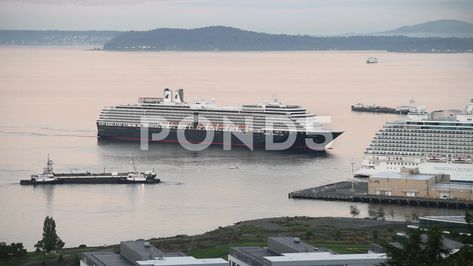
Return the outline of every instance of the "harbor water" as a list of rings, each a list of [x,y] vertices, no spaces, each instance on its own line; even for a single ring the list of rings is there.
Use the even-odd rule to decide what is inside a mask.
[[[396,114],[351,113],[350,106],[359,103],[396,107],[407,104],[411,98],[429,109],[461,109],[472,96],[473,54],[419,54],[378,52],[158,52],[154,53],[90,51],[83,47],[67,48],[0,47],[0,214],[0,242],[23,242],[29,250],[41,237],[43,220],[48,214],[56,220],[58,233],[67,246],[113,244],[123,240],[201,233],[243,220],[280,216],[348,216],[351,203],[288,199],[288,192],[345,180],[359,167],[363,153],[378,129],[387,121],[403,118]],[[187,102],[199,97],[214,99],[216,104],[236,106],[242,104],[259,103],[276,96],[285,103],[302,105],[317,115],[331,116],[332,122],[328,127],[345,131],[325,154],[300,154],[243,150],[223,151],[219,148],[211,148],[199,153],[187,151],[173,144],[151,145],[149,150],[142,152],[138,143],[97,141],[95,122],[103,106],[132,103],[142,96],[161,96],[162,88],[184,89]],[[129,160],[132,152],[138,169],[142,171],[156,169],[162,185],[88,185],[20,186],[19,180],[41,171],[49,153],[57,172],[102,171],[130,171]],[[383,205],[387,219],[402,220],[409,214],[462,214],[463,210],[435,209]],[[367,216],[368,209],[380,207],[360,203],[361,216]],[[368,56],[377,56],[379,64],[365,64]]]

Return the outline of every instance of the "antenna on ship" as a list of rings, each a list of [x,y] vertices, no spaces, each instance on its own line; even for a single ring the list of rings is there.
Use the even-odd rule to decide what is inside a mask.
[[[134,161],[134,159],[133,152],[130,160],[130,162],[132,165],[134,172],[137,172],[136,167]]]
[[[52,175],[53,171],[53,161],[50,159],[49,152],[47,158],[47,165],[44,169],[45,174],[46,173],[51,173]]]

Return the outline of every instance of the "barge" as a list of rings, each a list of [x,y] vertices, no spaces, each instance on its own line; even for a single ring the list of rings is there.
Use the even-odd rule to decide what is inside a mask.
[[[367,105],[359,103],[351,106],[351,110],[355,112],[364,112],[379,113],[398,114],[405,115],[409,113],[409,106],[400,106],[395,108],[382,106],[374,105]]]
[[[31,175],[31,179],[20,180],[20,185],[44,185],[67,184],[156,184],[161,182],[154,170],[143,172],[138,172],[135,167],[133,158],[130,160],[133,165],[133,171],[122,173],[115,172],[103,173],[93,173],[89,172],[77,173],[54,173],[53,166],[53,161],[48,157],[47,164],[42,173],[34,175]]]

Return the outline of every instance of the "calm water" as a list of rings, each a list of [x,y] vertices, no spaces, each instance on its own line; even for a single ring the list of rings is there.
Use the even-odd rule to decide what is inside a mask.
[[[352,164],[359,167],[363,151],[385,121],[397,119],[396,115],[380,115],[351,113],[349,106],[358,102],[394,106],[408,103],[411,96],[430,109],[447,108],[463,108],[467,100],[473,96],[473,54],[409,54],[374,52],[178,53],[129,53],[86,51],[81,48],[3,48],[0,53],[0,241],[21,241],[29,248],[41,237],[42,221],[46,215],[53,215],[58,225],[58,232],[67,246],[111,244],[122,240],[199,233],[243,220],[265,217],[302,215],[317,216],[348,216],[350,203],[294,200],[286,199],[289,191],[350,178]],[[325,156],[238,151],[222,152],[216,148],[200,153],[187,152],[172,145],[152,145],[150,151],[140,151],[138,144],[97,142],[95,122],[103,106],[135,102],[139,96],[160,96],[164,87],[184,88],[186,100],[198,97],[214,98],[220,105],[237,105],[245,103],[258,103],[277,95],[283,102],[302,105],[316,114],[332,116],[331,128],[346,130]],[[41,170],[49,153],[54,160],[56,171],[103,170],[129,170],[128,159],[133,151],[140,170],[156,168],[165,183],[157,185],[86,185],[43,187],[20,187],[18,181]],[[402,219],[406,213],[435,214],[454,214],[462,211],[385,206],[387,218]],[[378,56],[380,63],[368,66],[364,61],[369,56]],[[358,203],[364,217],[371,206]],[[229,169],[237,164],[238,169]]]

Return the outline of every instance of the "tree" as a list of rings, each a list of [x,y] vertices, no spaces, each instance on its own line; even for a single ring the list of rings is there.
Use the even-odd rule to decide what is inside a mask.
[[[400,241],[401,247],[394,246],[389,243],[384,243],[383,246],[389,258],[381,265],[397,265],[395,266],[421,265],[421,261],[422,261],[420,253],[421,249],[421,238],[422,232],[419,230],[412,230],[407,232],[407,236]]]
[[[380,207],[377,211],[377,219],[381,220],[385,220],[385,213],[384,209]]]
[[[368,210],[368,214],[370,218],[370,219],[375,220],[377,219],[377,214],[375,210],[371,209]]]
[[[449,265],[449,260],[448,256],[451,251],[444,246],[442,232],[440,228],[431,228],[426,233],[426,239],[425,244],[422,240],[423,231],[419,229],[409,230],[406,238],[403,238],[400,242],[401,247],[397,247],[391,244],[387,243],[383,245],[389,258],[382,265],[402,266],[419,265]]]
[[[445,257],[450,253],[450,250],[445,247],[443,243],[443,237],[441,228],[437,227],[433,227],[428,230],[427,235],[427,240],[425,244],[425,259],[428,265],[439,265],[445,261]]]
[[[473,261],[473,212],[467,211],[466,210],[465,216],[465,220],[467,224],[469,231],[469,235],[467,234],[462,235],[462,239],[461,240],[464,245],[459,251],[452,256],[451,256],[453,261],[458,265],[467,265]]]
[[[51,217],[47,216],[44,221],[43,228],[43,236],[42,240],[38,241],[35,247],[39,250],[49,251],[62,249],[64,247],[64,243],[59,237],[56,232],[56,225],[54,219]]]
[[[8,259],[13,258],[18,258],[24,256],[28,252],[24,248],[22,243],[12,243],[8,245],[4,242],[0,242],[0,258]]]
[[[350,213],[352,216],[354,218],[360,214],[360,211],[357,206],[353,205],[351,205],[350,208]]]

